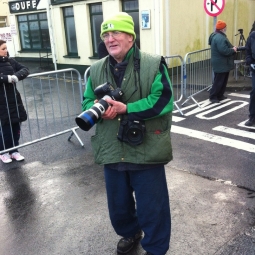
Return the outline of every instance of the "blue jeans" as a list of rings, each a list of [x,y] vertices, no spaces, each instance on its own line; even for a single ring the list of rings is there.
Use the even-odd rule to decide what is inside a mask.
[[[105,166],[104,169],[107,196],[110,219],[113,227],[117,234],[124,237],[129,237],[134,236],[141,228],[144,233],[144,237],[141,242],[142,247],[147,251],[156,255],[165,255],[169,248],[171,229],[171,221],[169,199],[167,186],[164,165],[147,170],[129,171],[118,171]],[[134,200],[133,192],[135,196]]]
[[[20,133],[20,123],[13,123],[15,124],[11,124],[11,127],[9,124],[2,126],[0,124],[0,151],[14,147],[19,145]],[[16,149],[9,152],[10,154],[19,150]]]
[[[255,73],[253,70],[252,75],[252,91],[250,93],[250,97],[249,112],[249,117],[252,118],[250,117],[255,117]]]

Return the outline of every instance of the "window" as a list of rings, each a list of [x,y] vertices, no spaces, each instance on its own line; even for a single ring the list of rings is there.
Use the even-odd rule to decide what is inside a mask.
[[[92,36],[93,50],[93,56],[97,57],[98,55],[98,51],[97,49],[99,44],[101,40],[100,35],[101,29],[101,25],[103,21],[102,4],[91,4],[90,7],[90,11],[91,29]]]
[[[67,46],[67,54],[70,56],[78,56],[77,40],[76,35],[75,25],[74,18],[73,7],[67,7],[63,8],[64,23],[65,27],[66,42]]]
[[[7,17],[5,16],[0,16],[0,27],[6,27],[7,25]]]
[[[54,5],[56,5],[64,3],[71,3],[79,1],[82,1],[80,0],[51,0],[51,4]]]
[[[38,50],[46,48],[50,48],[50,42],[48,26],[47,17],[46,12],[44,13],[40,13],[25,15],[21,15],[17,16],[19,32],[20,34],[21,49],[24,50]]]
[[[134,21],[134,25],[135,25],[134,29],[136,34],[136,43],[139,48],[140,48],[140,33],[139,16],[139,9],[138,0],[123,0],[122,2],[122,6],[123,12],[127,12],[130,16],[131,15]]]

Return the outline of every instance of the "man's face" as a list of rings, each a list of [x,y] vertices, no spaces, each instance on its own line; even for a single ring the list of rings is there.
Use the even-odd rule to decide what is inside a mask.
[[[222,33],[226,34],[227,28],[227,26],[219,31],[223,32]]]
[[[3,43],[0,47],[0,56],[5,57],[7,56],[7,48],[6,43]]]
[[[111,31],[113,32],[108,32],[103,34],[104,42],[109,53],[118,63],[123,61],[124,58],[127,53],[132,46],[133,44],[133,35],[128,34],[123,32],[115,31]]]

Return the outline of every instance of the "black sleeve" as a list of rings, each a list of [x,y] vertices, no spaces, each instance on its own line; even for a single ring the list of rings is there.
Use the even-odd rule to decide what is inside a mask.
[[[18,79],[21,80],[25,79],[29,74],[29,69],[25,66],[21,64],[15,60],[14,59],[10,59],[11,64],[13,67],[14,71],[14,75],[17,76]]]

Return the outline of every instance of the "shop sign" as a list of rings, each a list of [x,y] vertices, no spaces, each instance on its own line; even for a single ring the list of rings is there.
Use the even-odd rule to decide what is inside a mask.
[[[9,5],[10,13],[15,13],[26,12],[33,11],[37,10],[37,6],[40,0],[28,0],[26,1],[15,1],[9,2]]]

